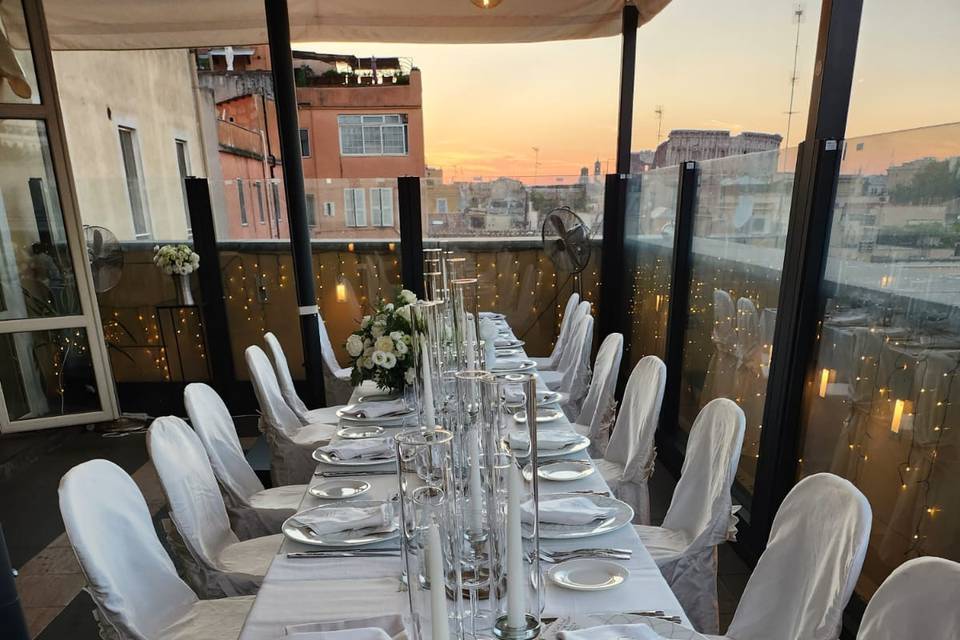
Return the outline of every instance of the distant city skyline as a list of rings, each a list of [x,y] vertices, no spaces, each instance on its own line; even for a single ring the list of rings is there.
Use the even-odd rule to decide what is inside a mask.
[[[423,72],[426,164],[442,168],[447,178],[468,181],[476,177],[575,175],[599,158],[606,172],[615,155],[620,39],[616,37],[592,40],[504,45],[429,45],[394,43],[297,43],[297,48],[333,53],[409,57]],[[659,105],[663,108],[661,143],[672,129],[714,129],[785,135],[796,30],[792,17],[798,3],[788,0],[767,2],[688,0],[673,2],[639,31],[632,150],[656,149]],[[960,50],[954,35],[960,28],[960,7],[950,0],[932,0],[909,13],[893,0],[873,0],[864,7],[848,127],[848,138],[959,120],[960,86],[947,80],[953,57],[943,53]],[[804,136],[821,3],[807,0],[801,28],[790,144],[794,147]]]

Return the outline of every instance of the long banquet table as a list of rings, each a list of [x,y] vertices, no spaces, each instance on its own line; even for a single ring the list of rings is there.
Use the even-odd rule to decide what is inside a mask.
[[[393,613],[405,614],[409,612],[408,594],[401,588],[401,557],[315,558],[287,558],[288,552],[310,550],[309,546],[285,539],[266,575],[242,630],[239,640],[276,640],[283,637],[285,626]],[[617,560],[631,572],[626,583],[612,590],[597,592],[582,592],[563,589],[546,580],[543,618],[555,618],[593,612],[627,612],[661,610],[667,615],[678,615],[686,628],[690,626],[682,608],[631,525],[596,537],[567,540],[541,540],[542,548],[549,551],[591,547],[615,547],[632,549],[633,553],[631,560]],[[580,480],[565,482],[540,481],[541,495],[587,490],[608,492],[609,488],[598,472]],[[373,486],[360,500],[388,500],[398,491],[396,475],[368,475],[361,478]],[[299,507],[305,509],[336,501],[322,500],[306,492]],[[563,418],[539,425],[541,429],[570,429],[569,420]],[[320,463],[317,471],[345,469]],[[590,459],[584,451],[569,458]],[[322,477],[314,476],[311,485],[325,481]],[[356,467],[359,473],[371,467]],[[544,574],[551,565],[543,563]],[[352,402],[360,392],[355,390]]]

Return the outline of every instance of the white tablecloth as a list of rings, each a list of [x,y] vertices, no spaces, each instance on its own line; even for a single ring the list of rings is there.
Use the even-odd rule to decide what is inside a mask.
[[[407,614],[409,609],[407,593],[400,590],[401,561],[399,557],[308,559],[287,559],[286,553],[311,548],[286,539],[266,575],[240,636],[240,640],[278,640],[286,625],[396,613]],[[633,557],[627,561],[617,561],[630,570],[630,577],[625,584],[613,590],[591,593],[567,590],[546,582],[544,619],[593,612],[624,612],[662,610],[668,615],[679,615],[689,627],[680,605],[632,527],[626,526],[617,531],[597,537],[562,541],[542,540],[541,545],[544,550],[559,550],[583,547],[619,547],[633,549]],[[607,491],[608,487],[597,472],[587,478],[570,482],[552,482],[541,480],[541,495],[582,490]],[[396,477],[392,475],[362,477],[373,486],[360,499],[378,500],[389,498],[397,492]],[[569,429],[569,422],[562,417],[555,421],[539,425],[543,429]],[[332,502],[315,498],[307,492],[301,504],[302,509]],[[319,464],[317,469],[341,471],[345,468]],[[586,451],[570,457],[588,459]],[[313,477],[311,484],[321,483],[325,478]],[[542,568],[545,573],[551,565],[543,563]]]

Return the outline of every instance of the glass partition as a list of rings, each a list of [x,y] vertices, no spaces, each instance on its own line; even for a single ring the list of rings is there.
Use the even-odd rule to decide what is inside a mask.
[[[800,476],[827,471],[849,478],[868,497],[873,511],[873,533],[857,591],[867,599],[892,569],[911,557],[928,554],[960,560],[956,543],[960,532],[957,501],[960,471],[956,406],[960,398],[960,272],[960,123],[849,139],[844,148],[824,281],[821,293],[822,325],[806,391]]]
[[[548,355],[559,332],[563,309],[570,294],[576,292],[592,303],[594,314],[598,305],[600,250],[602,235],[604,182],[602,176],[529,176],[444,182],[442,174],[429,174],[421,181],[424,245],[447,248],[465,258],[466,276],[480,279],[481,308],[503,312],[519,337],[527,342],[526,347],[531,355]],[[571,260],[568,254],[553,251],[543,241],[543,229],[548,217],[560,223],[567,233],[578,225],[583,232],[574,234],[582,251],[578,260]],[[547,227],[548,240],[558,233],[552,220]]]
[[[631,274],[632,284],[628,306],[630,326],[630,340],[631,367],[644,356],[653,354],[664,360],[667,317],[670,302],[674,233],[679,176],[679,166],[668,166],[629,176],[626,219],[625,256],[627,263],[626,273]]]
[[[700,162],[695,204],[691,262],[691,287],[681,374],[680,428],[688,431],[701,408],[712,399],[725,396],[736,401],[745,412],[747,425],[737,477],[738,484],[749,493],[753,490],[762,418],[793,183],[796,155],[793,149],[735,156]]]

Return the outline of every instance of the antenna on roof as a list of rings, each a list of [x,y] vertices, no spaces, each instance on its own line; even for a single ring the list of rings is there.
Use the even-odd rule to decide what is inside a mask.
[[[789,148],[791,126],[792,122],[792,116],[798,112],[794,110],[795,89],[798,78],[797,72],[800,31],[800,26],[803,21],[805,9],[802,3],[798,3],[794,8],[792,16],[792,20],[796,26],[795,45],[793,65],[790,81],[790,89],[787,116],[786,134],[784,140],[784,150]]]
[[[655,109],[654,112],[657,117],[658,121],[657,139],[656,143],[658,147],[660,142],[661,137],[662,127],[663,114],[664,112],[662,104],[658,104]]]

